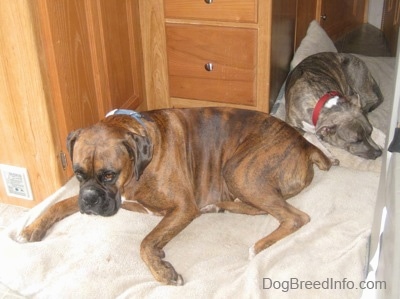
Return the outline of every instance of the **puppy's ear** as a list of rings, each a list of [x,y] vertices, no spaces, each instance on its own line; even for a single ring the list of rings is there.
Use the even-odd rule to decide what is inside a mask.
[[[323,137],[335,134],[337,126],[335,125],[331,125],[333,126],[324,126],[318,129],[316,132],[317,135]]]
[[[357,107],[361,108],[362,107],[361,102],[360,95],[356,93],[357,94],[354,94],[350,96],[346,97],[346,98],[349,102]]]
[[[135,134],[129,132],[125,141],[123,141],[124,146],[126,147],[131,159],[134,160],[134,172],[136,180],[140,180],[139,179],[147,165],[149,164],[152,158],[153,152],[153,145],[148,137]]]
[[[68,136],[67,137],[67,149],[69,153],[72,162],[73,160],[73,148],[77,139],[81,132],[81,129],[80,129],[70,132]]]

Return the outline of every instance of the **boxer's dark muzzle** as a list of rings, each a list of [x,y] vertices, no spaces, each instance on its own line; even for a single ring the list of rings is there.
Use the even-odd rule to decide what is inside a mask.
[[[92,215],[111,216],[116,214],[121,204],[121,197],[119,193],[105,188],[103,186],[95,184],[89,184],[86,186],[82,185],[80,189],[79,196],[79,204],[80,212],[86,214]]]

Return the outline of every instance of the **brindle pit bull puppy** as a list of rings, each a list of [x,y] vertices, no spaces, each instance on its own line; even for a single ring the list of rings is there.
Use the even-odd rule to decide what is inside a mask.
[[[285,93],[286,109],[286,121],[291,125],[300,129],[313,132],[322,140],[334,146],[344,149],[352,154],[368,159],[376,159],[382,153],[378,145],[372,140],[371,135],[373,129],[367,117],[367,113],[379,106],[384,101],[380,89],[364,62],[350,54],[325,52],[309,56],[296,66],[288,76]]]
[[[297,194],[312,182],[314,163],[322,170],[328,170],[332,163],[320,150],[308,142],[294,129],[282,121],[261,112],[224,108],[199,108],[195,109],[168,109],[140,113],[123,111],[131,115],[111,115],[93,126],[72,132],[67,139],[75,174],[80,183],[79,195],[56,204],[21,232],[21,237],[28,241],[40,241],[55,222],[75,212],[112,217],[121,208],[141,212],[150,212],[163,217],[159,224],[146,236],[141,245],[141,256],[156,279],[164,284],[183,285],[183,280],[170,263],[164,260],[164,246],[201,213],[224,210],[252,215],[269,214],[277,219],[280,224],[276,230],[256,242],[249,252],[256,254],[308,223],[310,219],[308,215],[289,204],[285,200]]]

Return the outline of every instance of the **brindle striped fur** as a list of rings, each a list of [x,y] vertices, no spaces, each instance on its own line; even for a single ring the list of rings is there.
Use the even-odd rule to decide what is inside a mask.
[[[309,56],[296,66],[289,75],[286,84],[285,94],[286,108],[286,121],[291,125],[301,129],[305,129],[303,122],[313,125],[311,119],[314,107],[320,98],[329,91],[337,91],[343,96],[339,98],[338,103],[331,108],[322,108],[315,130],[317,135],[323,140],[333,145],[344,149],[355,155],[368,159],[374,159],[381,155],[381,151],[371,137],[372,127],[366,115],[382,103],[383,97],[379,87],[369,71],[365,63],[354,55],[341,53],[324,52]]]
[[[163,247],[201,213],[225,210],[253,215],[270,214],[281,223],[275,231],[256,242],[251,251],[252,255],[257,253],[297,230],[309,221],[309,216],[286,202],[286,199],[298,193],[313,181],[313,163],[323,170],[328,170],[332,163],[320,150],[308,142],[294,129],[282,121],[261,112],[224,108],[198,108],[194,109],[171,109],[143,112],[141,121],[126,115],[113,115],[91,127],[72,132],[68,142],[76,175],[81,183],[79,198],[72,198],[54,206],[21,233],[28,241],[39,241],[45,234],[47,229],[56,221],[76,211],[107,216],[115,214],[120,207],[133,211],[148,212],[163,216],[159,224],[146,236],[141,245],[141,256],[156,279],[165,284],[181,285],[183,280],[170,263],[164,260],[165,255]]]

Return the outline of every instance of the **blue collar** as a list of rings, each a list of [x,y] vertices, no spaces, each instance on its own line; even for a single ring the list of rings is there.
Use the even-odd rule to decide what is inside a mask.
[[[107,113],[106,117],[113,115],[128,115],[132,117],[136,120],[144,127],[144,124],[142,119],[143,117],[140,113],[133,110],[123,109],[116,109]]]

